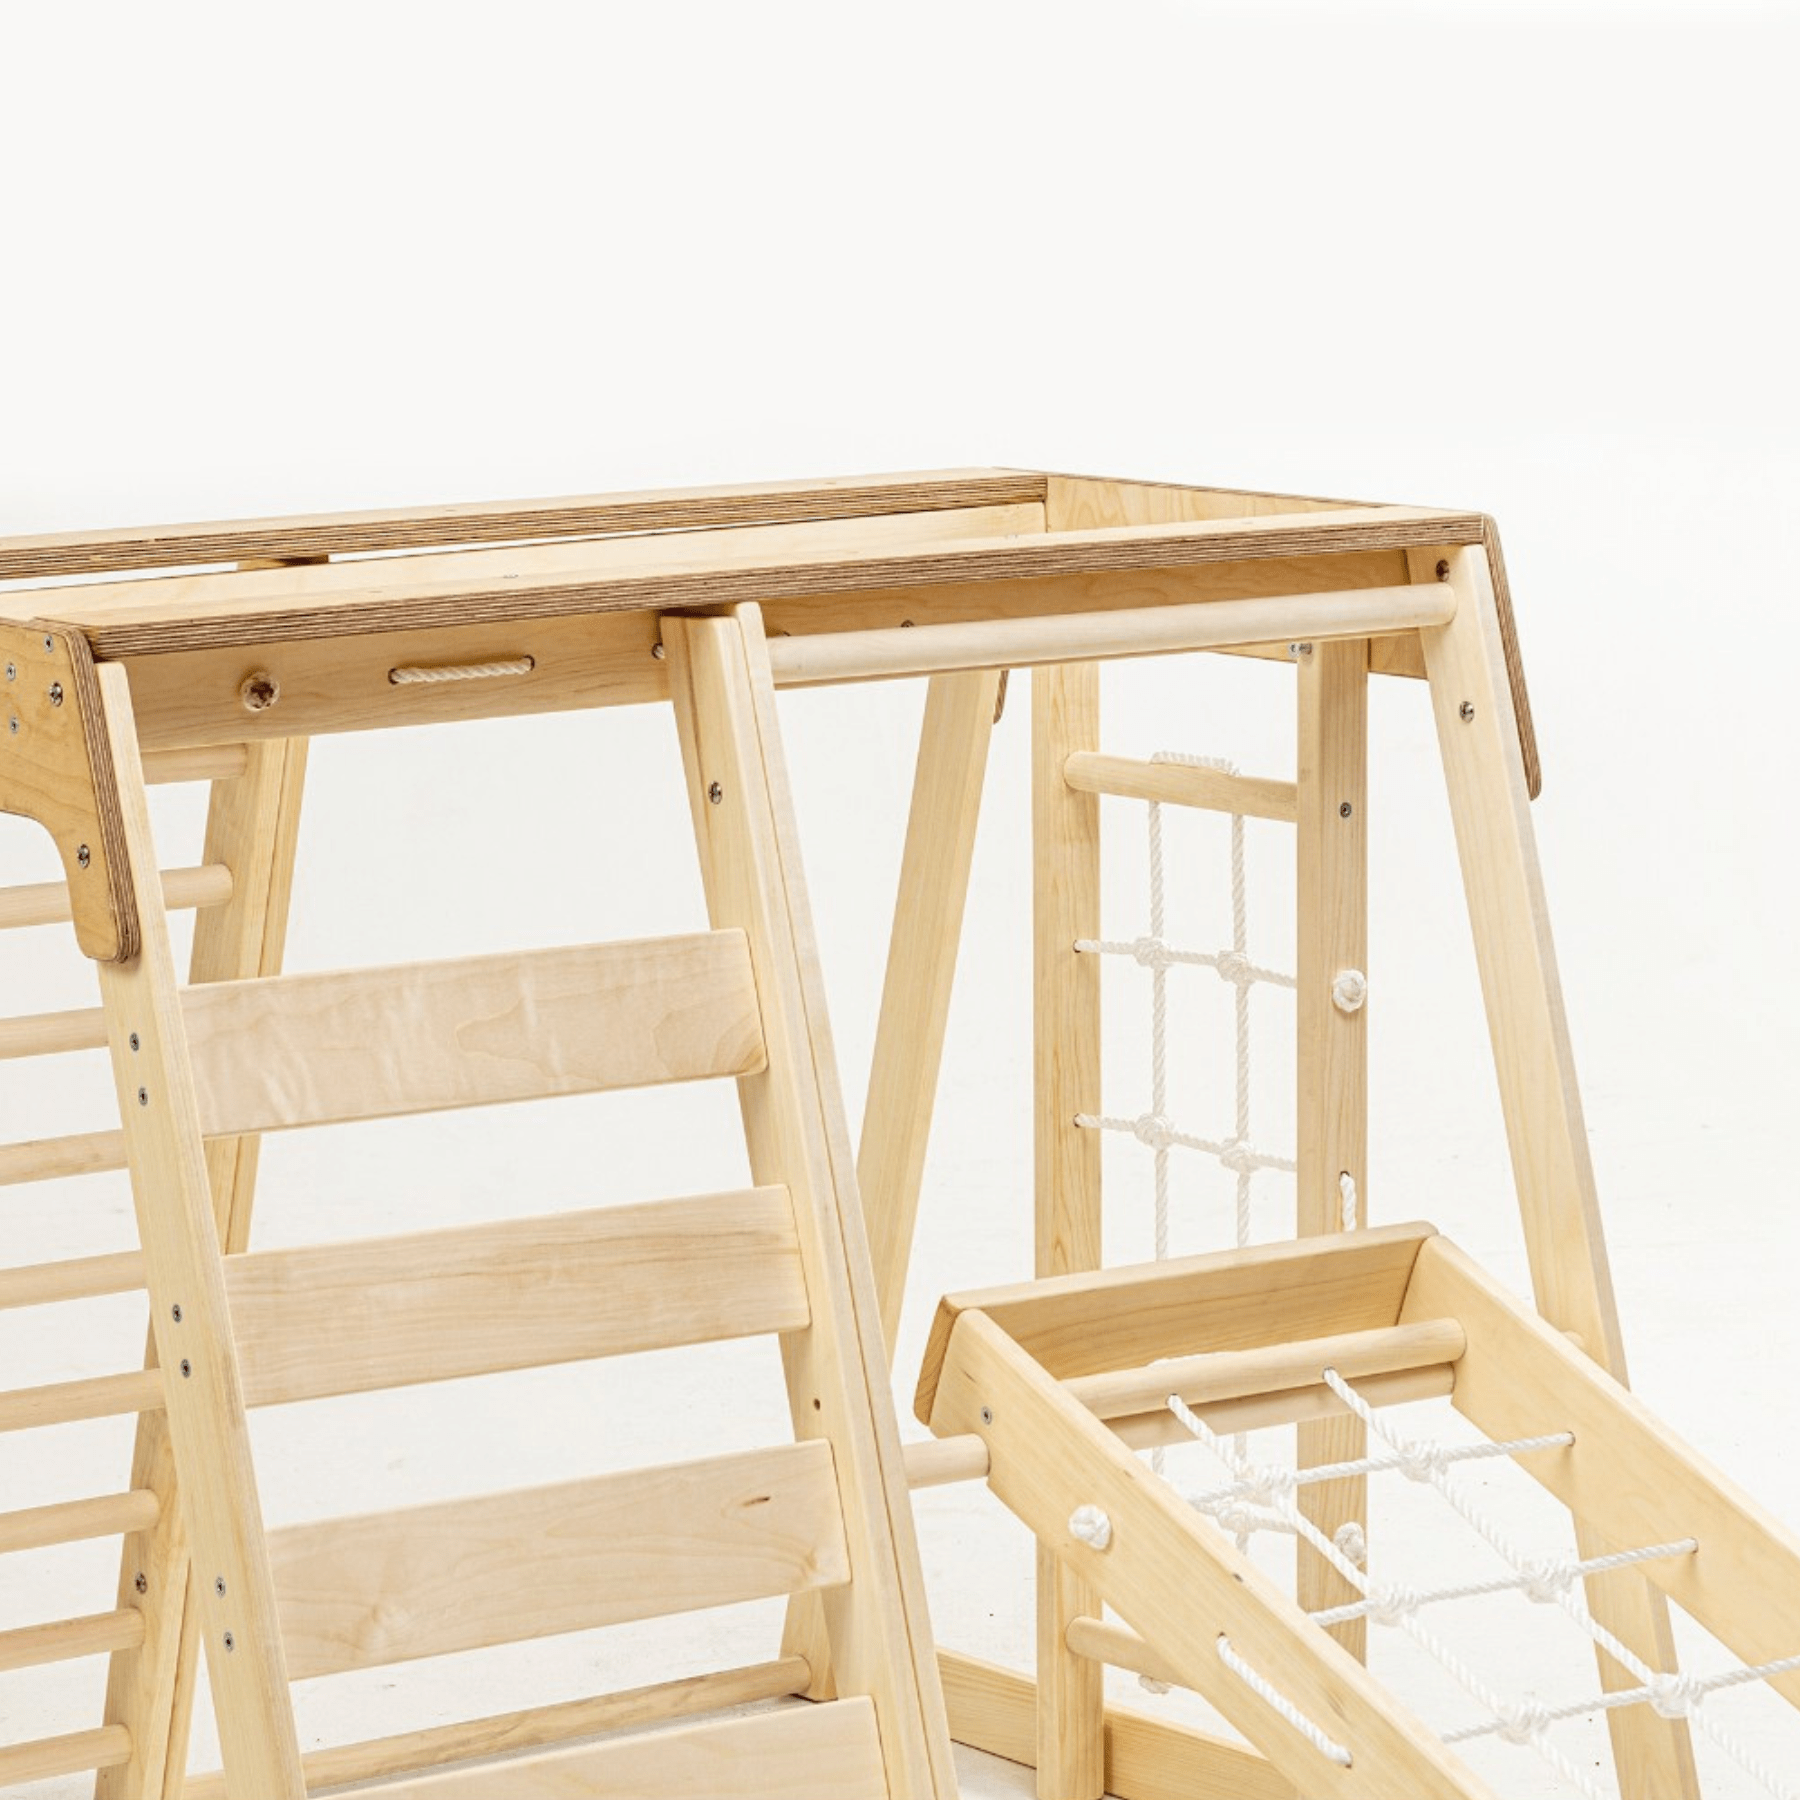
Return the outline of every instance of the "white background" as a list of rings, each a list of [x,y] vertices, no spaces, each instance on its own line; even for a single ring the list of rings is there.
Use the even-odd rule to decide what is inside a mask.
[[[10,6],[0,16],[0,531],[985,463],[1481,507],[1501,520],[1548,781],[1536,817],[1637,1386],[1670,1420],[1786,1518],[1800,1518],[1791,1380],[1800,1358],[1792,1098],[1800,1064],[1793,884],[1800,747],[1786,627],[1796,593],[1795,11],[1788,6],[1473,6],[1279,4]],[[322,743],[316,752],[290,961],[302,967],[672,928],[698,911],[667,722],[646,715]],[[1432,1218],[1517,1284],[1524,1276],[1423,693],[1384,683],[1375,708],[1374,1214]],[[730,1176],[727,1106],[697,1133],[659,1099],[271,1146],[260,1241],[279,1242],[596,1198],[591,1127],[608,1127],[598,1198],[652,1193]],[[998,733],[900,1387],[937,1291],[1022,1273],[1029,1252],[1023,696]],[[860,1106],[919,699],[899,691],[789,698],[784,713],[849,1102]],[[272,1510],[295,1517],[421,1493],[590,1466],[597,1440],[629,1460],[659,1451],[655,1428],[589,1389],[572,1416],[547,1382],[470,1470],[441,1453],[464,1397],[347,1417],[326,1441],[265,1423]],[[1227,754],[1260,773],[1288,771],[1292,726],[1279,670],[1109,677],[1109,742]],[[1023,1652],[1017,1536],[961,1498],[922,1504],[939,1636],[994,1655]],[[124,1195],[97,1183],[0,1193],[0,1261],[130,1241]],[[9,1068],[0,1113],[6,1139],[91,1123],[104,1075],[67,1063],[51,1078]],[[105,1606],[110,1557],[31,1574],[0,1564],[0,1626]],[[94,1670],[0,1689],[0,1741],[90,1722]],[[310,1703],[309,1731],[342,1738],[436,1715],[397,1678]],[[9,1013],[84,998],[51,933],[0,944]],[[92,1371],[97,1339],[32,1322],[4,1340],[9,1364],[39,1380]],[[1141,820],[1119,809],[1108,930],[1139,930]],[[1139,1006],[1120,976],[1109,1107],[1138,1110]],[[742,1423],[735,1364],[716,1381],[696,1364],[679,1402],[724,1435]],[[0,1504],[31,1504],[50,1450],[34,1436],[0,1441]],[[1142,1168],[1115,1158],[1121,1255],[1143,1253]],[[1258,849],[1268,960],[1285,961],[1281,856]],[[118,1480],[121,1440],[98,1430],[75,1456],[95,1492]],[[1194,933],[1213,930],[1223,869],[1193,861]],[[49,873],[35,834],[8,828],[0,848],[19,880]],[[164,805],[168,861],[194,860],[195,808]],[[1524,1758],[1496,1777],[1509,1797],[1566,1793]],[[646,1666],[596,1648],[584,1672],[624,1681]],[[970,1792],[1011,1791],[1008,1771],[970,1768]],[[542,1670],[481,1676],[475,1705]],[[1286,1102],[1275,1074],[1262,1083],[1274,1140]]]

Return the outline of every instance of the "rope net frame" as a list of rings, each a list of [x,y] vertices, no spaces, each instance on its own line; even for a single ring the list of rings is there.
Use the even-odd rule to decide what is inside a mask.
[[[1475,1465],[1516,1467],[1515,1458],[1570,1445],[1573,1434],[1553,1428],[1533,1438],[1454,1445],[1405,1435],[1331,1368],[1320,1377],[1367,1432],[1371,1453],[1355,1460],[1304,1469],[1252,1460],[1247,1436],[1220,1437],[1173,1393],[1166,1406],[1191,1439],[1224,1467],[1226,1481],[1183,1494],[1189,1505],[1230,1535],[1243,1554],[1258,1533],[1290,1537],[1311,1546],[1361,1598],[1310,1614],[1322,1628],[1360,1617],[1406,1638],[1475,1705],[1476,1718],[1439,1731],[1449,1747],[1491,1740],[1534,1753],[1568,1791],[1587,1800],[1643,1800],[1600,1783],[1553,1734],[1556,1727],[1640,1704],[1682,1719],[1753,1785],[1733,1792],[1800,1800],[1800,1777],[1778,1772],[1743,1735],[1704,1704],[1708,1696],[1800,1670],[1800,1634],[1793,1657],[1755,1666],[1737,1663],[1704,1675],[1653,1670],[1591,1615],[1582,1592],[1584,1578],[1619,1568],[1698,1553],[1690,1537],[1583,1559],[1575,1550],[1569,1515],[1567,1544],[1548,1554],[1525,1550],[1461,1472]],[[1296,1173],[1296,1159],[1258,1147],[1252,1135],[1252,990],[1259,985],[1294,991],[1296,977],[1251,960],[1244,816],[1230,814],[1231,943],[1217,952],[1185,948],[1169,940],[1162,802],[1147,800],[1148,931],[1137,939],[1078,939],[1077,953],[1128,958],[1151,973],[1150,1106],[1139,1115],[1081,1114],[1077,1126],[1129,1136],[1153,1152],[1154,1260],[1168,1260],[1171,1228],[1170,1156],[1176,1148],[1211,1157],[1236,1176],[1233,1242],[1240,1249],[1251,1243],[1253,1182],[1264,1171]],[[1351,1523],[1329,1537],[1298,1506],[1302,1487],[1349,1477],[1392,1475],[1429,1489],[1499,1563],[1502,1571],[1479,1579],[1423,1587],[1371,1577],[1365,1528]],[[1419,1615],[1459,1602],[1515,1595],[1533,1607],[1561,1613],[1575,1630],[1628,1671],[1636,1685],[1550,1705],[1532,1692],[1506,1694]],[[1171,1124],[1168,1063],[1170,970],[1208,967],[1234,989],[1233,1130],[1227,1138],[1209,1138]],[[1220,1637],[1219,1658],[1331,1761],[1350,1767],[1355,1747],[1338,1742]],[[1333,1002],[1345,1012],[1361,1009],[1369,991],[1362,971],[1344,970],[1333,980]],[[1227,759],[1158,750],[1150,760],[1239,773]],[[1360,1208],[1355,1183],[1346,1173],[1339,1181],[1342,1229],[1356,1229]],[[1169,1694],[1168,1683],[1140,1675],[1138,1685],[1151,1694]],[[1148,1453],[1158,1474],[1167,1474],[1164,1450]],[[1536,1489],[1528,1474],[1517,1469],[1518,1483]]]

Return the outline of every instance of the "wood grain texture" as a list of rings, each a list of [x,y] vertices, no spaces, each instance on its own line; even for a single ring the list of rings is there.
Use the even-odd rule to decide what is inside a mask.
[[[249,1406],[260,1406],[803,1328],[809,1315],[789,1197],[783,1188],[762,1189],[232,1257],[226,1280]]]
[[[134,1608],[107,1613],[0,1632],[0,1672],[45,1665],[134,1648],[143,1642],[144,1616]]]
[[[47,1547],[146,1529],[155,1523],[161,1506],[157,1495],[144,1489],[120,1494],[56,1503],[0,1514],[0,1553]]]
[[[130,1756],[130,1735],[121,1727],[109,1727],[0,1747],[0,1787],[114,1767]]]
[[[113,1375],[85,1378],[35,1387],[0,1391],[0,1434],[86,1420],[135,1414],[162,1407],[163,1383],[160,1370],[152,1369]]]
[[[143,1285],[143,1261],[136,1252],[122,1252],[93,1257],[69,1259],[56,1263],[21,1266],[0,1270],[0,1310],[99,1297],[141,1289]]]
[[[472,503],[227,522],[50,534],[0,539],[0,580],[231,562],[278,561],[425,547],[635,532],[668,531],[1043,501],[1044,477],[1023,471],[967,470],[686,489],[494,503]]]
[[[270,1552],[290,1668],[297,1679],[843,1584],[849,1577],[830,1450],[817,1443],[796,1444],[520,1491],[289,1528],[270,1534]]]
[[[219,1136],[739,1074],[763,1064],[756,994],[743,934],[720,932],[359,971],[212,983],[188,988],[183,995],[205,1131]]]
[[[1206,767],[1088,752],[1072,753],[1065,766],[1064,777],[1069,786],[1081,792],[1170,804],[1291,823],[1296,819],[1296,789],[1292,782],[1232,774]]]

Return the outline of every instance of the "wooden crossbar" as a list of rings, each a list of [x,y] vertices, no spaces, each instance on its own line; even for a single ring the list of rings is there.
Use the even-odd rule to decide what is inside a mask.
[[[0,892],[0,929],[13,929],[69,922],[74,916],[69,887],[65,881],[17,886]],[[221,864],[163,870],[161,880],[163,906],[176,910],[220,906],[230,899],[232,888],[232,872]]]
[[[61,1054],[102,1047],[106,1044],[103,1009],[89,1008],[0,1020],[0,1060],[42,1055]]]
[[[0,1747],[0,1785],[20,1784],[64,1775],[118,1768],[128,1761],[133,1750],[130,1733],[118,1725],[103,1728]]]
[[[143,1259],[137,1251],[111,1254],[0,1270],[0,1311],[37,1305],[96,1298],[143,1288]]]
[[[749,1073],[762,1066],[763,1048],[754,981],[743,933],[723,932],[355,971],[204,984],[183,990],[204,1131],[220,1136]]]
[[[842,1584],[850,1575],[830,1447],[816,1441],[473,1499],[272,1531],[268,1542],[291,1677],[297,1679]]]
[[[124,1134],[114,1129],[0,1146],[0,1187],[119,1170],[126,1166]]]
[[[0,1672],[44,1665],[137,1648],[144,1640],[144,1614],[134,1609],[120,1609],[111,1612],[0,1632]]]
[[[156,1523],[162,1506],[156,1493],[147,1489],[135,1489],[122,1494],[54,1503],[0,1514],[0,1554],[66,1544],[103,1536],[128,1534],[151,1529]]]
[[[248,1405],[265,1405],[804,1328],[809,1313],[790,1198],[785,1188],[764,1188],[343,1244],[243,1255],[228,1260],[227,1284]]]
[[[1079,792],[1163,803],[1291,823],[1297,819],[1297,793],[1293,782],[1239,775],[1199,765],[1149,760],[1085,751],[1070,754],[1063,767],[1066,785]]]
[[[153,1368],[119,1374],[87,1378],[0,1393],[0,1433],[154,1411],[163,1405],[164,1385],[161,1370]]]

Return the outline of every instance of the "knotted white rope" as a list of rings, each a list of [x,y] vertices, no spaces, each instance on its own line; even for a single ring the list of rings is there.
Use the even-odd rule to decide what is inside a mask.
[[[1348,1748],[1330,1737],[1286,1696],[1235,1652],[1228,1637],[1221,1635],[1216,1642],[1220,1659],[1291,1726],[1308,1740],[1320,1755],[1338,1766],[1348,1768],[1353,1766],[1352,1754]]]

